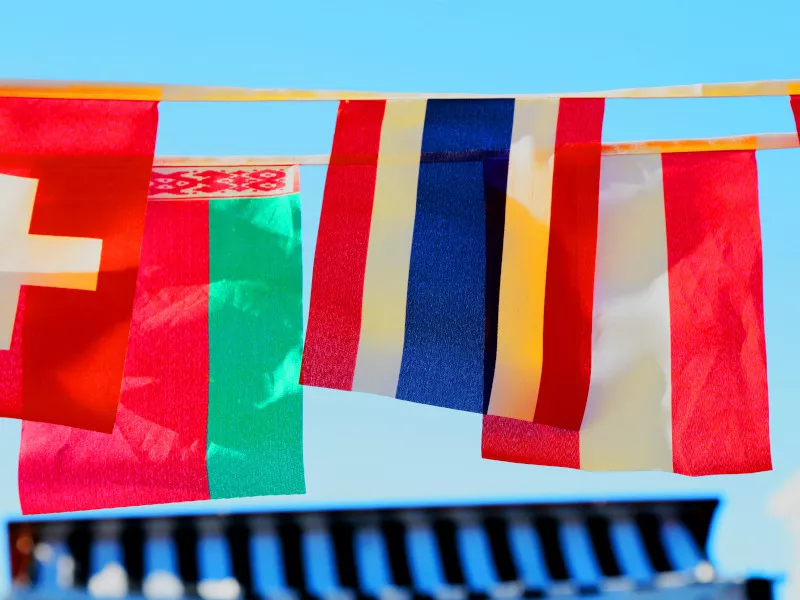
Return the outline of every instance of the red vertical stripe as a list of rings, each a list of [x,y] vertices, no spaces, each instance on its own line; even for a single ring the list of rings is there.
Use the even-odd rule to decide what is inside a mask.
[[[205,460],[208,401],[208,326],[209,238],[207,201],[151,202],[148,211],[123,392],[114,432],[110,435],[48,424],[24,422],[19,465],[20,498],[24,513],[42,513],[206,499],[210,498]]]
[[[482,441],[482,458],[519,463],[580,469],[580,460],[579,431],[562,429],[517,419],[486,415],[483,422]]]
[[[27,290],[24,286],[20,292],[11,345],[8,351],[0,351],[0,417],[21,419],[23,412],[23,378],[22,325],[25,311]]]
[[[754,472],[771,469],[767,376],[763,308],[762,253],[759,215],[757,166],[754,152],[710,152],[663,155],[663,168],[668,254],[672,376],[673,454],[674,472],[690,475]]]
[[[5,378],[21,362],[21,383],[0,390],[0,408],[9,403],[7,393],[16,394],[21,384],[21,414],[23,418],[110,432],[116,415],[128,340],[158,119],[157,104],[149,102],[18,99],[0,98],[0,173],[39,180],[30,229],[31,234],[96,238],[104,240],[96,292],[30,286],[24,293],[24,311],[19,311],[22,341],[14,339],[11,351],[0,351],[0,371]]]
[[[792,109],[794,116],[797,131],[800,136],[800,96],[790,96],[790,105]]]
[[[604,109],[604,99],[561,99],[556,133],[550,234],[545,291],[542,376],[534,418],[535,423],[576,431],[580,428],[587,400],[591,371],[591,349],[594,278],[598,220],[598,207],[602,132]]]
[[[326,181],[315,255],[307,332],[301,372],[301,384],[347,390],[352,388],[360,335],[364,279],[372,212],[381,129],[386,101],[345,101],[340,104]]]

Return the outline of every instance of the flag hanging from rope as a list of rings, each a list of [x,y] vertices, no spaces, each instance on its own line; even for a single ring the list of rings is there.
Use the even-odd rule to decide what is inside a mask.
[[[575,354],[577,346],[589,348],[585,370],[573,372],[588,376],[580,392],[563,371],[561,403],[543,406],[542,383],[538,397],[531,395],[522,403],[501,396],[484,419],[482,447],[485,459],[595,470],[657,470],[692,475],[756,472],[771,469],[767,378],[763,306],[762,259],[757,168],[755,152],[738,151],[614,156],[603,156],[601,166],[595,273],[593,279],[581,280],[593,293],[589,325],[565,352]],[[564,303],[576,300],[566,294],[550,296],[548,288],[545,302]]]
[[[305,493],[302,436],[302,389],[298,384],[302,344],[302,263],[298,167],[245,167],[157,167],[153,173],[123,390],[113,435],[27,421],[23,425],[19,464],[20,501],[24,514],[45,513],[221,498]]]
[[[0,416],[59,424],[105,432],[112,430],[119,400],[131,318],[158,120],[157,102],[0,98]]]
[[[588,359],[588,345],[581,346],[591,312],[591,285],[604,102],[600,99],[492,100],[412,100],[343,102],[340,106],[324,196],[316,252],[301,384],[374,393],[457,410],[485,413],[494,402],[491,383],[511,389],[522,345],[525,360],[548,350],[553,354],[541,379],[551,397],[544,405],[557,402],[557,383],[579,391],[586,382],[569,383]],[[565,296],[562,305],[544,306],[546,270],[548,292]],[[542,321],[550,321],[551,329],[542,331]]]

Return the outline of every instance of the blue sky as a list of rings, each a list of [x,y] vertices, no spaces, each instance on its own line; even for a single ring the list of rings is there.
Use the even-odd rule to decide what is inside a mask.
[[[672,0],[666,3],[620,0],[541,3],[533,0],[383,0],[183,1],[44,0],[5,3],[0,21],[0,77],[144,81],[273,87],[509,93],[574,91],[623,87],[800,77],[796,32],[800,6],[795,0],[762,0],[735,7],[722,0]],[[789,566],[791,544],[782,524],[766,515],[767,500],[800,465],[800,436],[794,434],[800,413],[796,397],[796,342],[800,334],[795,298],[800,296],[795,264],[800,251],[796,222],[800,221],[800,150],[760,152],[766,314],[775,472],[767,474],[694,480],[664,474],[602,475],[487,462],[480,459],[480,417],[375,397],[311,390],[306,394],[307,497],[245,502],[249,506],[301,503],[356,503],[410,499],[627,497],[722,494],[725,503],[714,533],[713,553],[726,573],[785,571]],[[330,148],[336,105],[321,104],[162,104],[158,154],[279,154],[327,153]],[[610,101],[603,135],[606,141],[792,131],[787,98],[725,100]],[[17,508],[14,477],[18,424],[0,421],[0,515],[12,515]],[[303,169],[305,267],[308,284],[325,169]]]

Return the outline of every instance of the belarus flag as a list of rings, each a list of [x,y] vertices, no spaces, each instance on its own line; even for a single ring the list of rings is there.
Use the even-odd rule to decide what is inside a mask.
[[[112,430],[121,389],[157,127],[157,104],[153,102],[0,98],[0,415],[108,432]]]

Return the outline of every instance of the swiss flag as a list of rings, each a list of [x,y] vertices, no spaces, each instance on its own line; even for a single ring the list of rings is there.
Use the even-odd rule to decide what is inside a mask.
[[[105,432],[112,432],[121,388],[157,130],[158,112],[156,102],[0,98],[0,416],[59,424]]]

